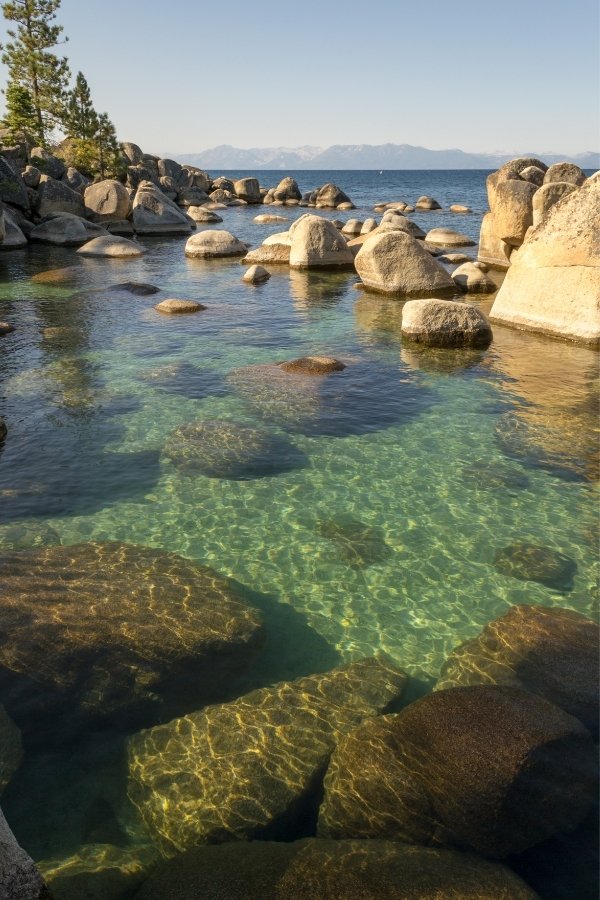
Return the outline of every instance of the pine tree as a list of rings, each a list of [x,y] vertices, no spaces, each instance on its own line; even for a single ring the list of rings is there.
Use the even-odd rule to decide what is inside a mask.
[[[11,0],[2,4],[2,9],[5,19],[16,24],[16,29],[8,29],[9,41],[1,46],[3,63],[8,67],[9,83],[22,86],[29,92],[37,121],[37,131],[44,145],[47,141],[48,134],[63,117],[67,83],[70,74],[67,59],[58,57],[50,51],[61,43],[62,26],[52,24],[61,0]]]
[[[82,72],[78,72],[74,89],[69,93],[64,116],[64,128],[68,136],[78,140],[87,141],[93,140],[99,126],[98,116],[92,104],[89,86]]]
[[[38,121],[29,91],[17,83],[12,83],[7,86],[5,93],[6,105],[6,113],[3,123],[13,139],[29,141],[31,138],[38,143],[42,137],[38,130]]]
[[[94,140],[97,150],[98,168],[100,176],[104,179],[109,174],[113,175],[117,173],[119,166],[120,153],[115,129],[113,124],[106,113],[101,113],[98,118],[98,124]]]

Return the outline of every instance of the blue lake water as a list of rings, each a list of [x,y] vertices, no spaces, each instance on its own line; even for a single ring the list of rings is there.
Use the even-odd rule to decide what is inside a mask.
[[[71,249],[35,248],[0,255],[0,317],[18,328],[0,341],[0,413],[8,425],[8,438],[0,453],[0,546],[118,540],[168,550],[208,565],[268,601],[287,660],[266,655],[254,671],[256,684],[323,669],[383,650],[427,688],[435,678],[448,651],[516,603],[565,606],[592,616],[597,605],[597,353],[497,326],[490,350],[466,356],[418,352],[400,339],[401,303],[357,290],[355,273],[312,273],[273,267],[271,280],[258,288],[242,284],[240,261],[197,262],[184,257],[185,237],[145,239],[148,255],[132,261],[82,259]],[[85,840],[84,820],[99,796],[108,799],[128,841],[146,840],[126,798],[122,755],[123,731],[107,729],[100,734],[80,733],[65,747],[55,739],[33,741],[22,766],[3,796],[3,809],[22,844],[38,859],[75,853]],[[304,172],[257,173],[262,185],[272,186],[285,174],[295,175],[303,192],[332,179],[350,195],[358,209],[330,218],[368,217],[375,202],[434,196],[445,209],[411,216],[424,230],[444,224],[477,239],[485,204],[485,172]],[[266,428],[271,436],[294,446],[294,465],[260,477],[228,479],[183,471],[163,451],[174,428],[201,419],[223,419]],[[321,353],[346,360],[348,367],[321,395],[280,395],[243,368]],[[571,590],[513,578],[494,567],[494,552],[520,540],[543,544],[577,563]],[[253,217],[267,208],[224,209],[222,226],[255,247],[283,225],[255,225]],[[196,298],[208,308],[197,315],[167,318],[154,311],[153,304],[164,297]],[[67,282],[42,284],[30,280],[38,272],[75,265]],[[150,298],[110,288],[125,281],[152,283],[162,292]],[[472,207],[470,216],[448,213],[451,202]],[[370,538],[365,547],[352,524],[364,527]],[[305,210],[278,208],[291,221]],[[487,312],[493,299],[474,300]]]

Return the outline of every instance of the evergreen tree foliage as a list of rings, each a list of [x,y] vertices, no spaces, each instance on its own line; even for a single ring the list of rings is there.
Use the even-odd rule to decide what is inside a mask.
[[[69,92],[65,113],[63,126],[68,136],[81,141],[92,141],[99,127],[98,116],[92,104],[89,86],[82,72],[78,72],[73,90]]]
[[[39,144],[43,136],[38,132],[38,120],[29,91],[20,85],[13,82],[7,86],[5,93],[6,105],[6,114],[2,123],[7,129],[14,140],[34,141]]]
[[[61,43],[62,26],[53,23],[61,0],[11,0],[2,4],[2,10],[5,18],[17,27],[8,30],[9,41],[2,45],[2,61],[8,68],[10,85],[16,84],[26,89],[29,93],[37,122],[36,130],[43,145],[46,145],[49,133],[63,118],[68,79],[70,74],[67,59],[58,57],[52,50]]]
[[[117,170],[119,165],[120,153],[115,129],[113,124],[106,113],[102,113],[98,118],[98,125],[95,137],[95,142],[98,153],[98,170],[102,178],[107,177],[108,174],[117,174]]]

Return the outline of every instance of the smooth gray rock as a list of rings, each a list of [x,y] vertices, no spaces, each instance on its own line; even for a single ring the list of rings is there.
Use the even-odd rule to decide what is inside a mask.
[[[86,212],[83,198],[80,193],[74,191],[65,183],[54,179],[46,175],[42,175],[38,186],[35,207],[35,211],[40,218],[57,213],[67,213],[77,216],[84,217]]]
[[[151,181],[143,181],[139,186],[133,202],[133,222],[136,232],[140,234],[167,234],[188,233],[192,230],[192,226],[188,218],[176,204],[170,200]]]
[[[90,179],[81,173],[74,167],[68,167],[61,180],[74,191],[83,195],[87,186],[91,183]]]
[[[260,192],[260,188],[258,180],[254,178],[244,178],[235,182],[234,187],[235,193],[239,199],[245,200],[247,203],[254,204],[262,203],[262,198]]]
[[[89,218],[98,222],[126,220],[131,210],[131,203],[128,191],[122,183],[113,179],[107,179],[87,186],[84,195],[84,200],[86,213]]]
[[[56,213],[46,217],[31,231],[30,240],[36,242],[70,246],[76,246],[85,243],[93,238],[106,233],[102,227],[90,222],[83,218],[66,213]]]
[[[120,147],[123,154],[131,165],[137,165],[142,162],[144,155],[142,150],[137,144],[130,142],[121,142]]]

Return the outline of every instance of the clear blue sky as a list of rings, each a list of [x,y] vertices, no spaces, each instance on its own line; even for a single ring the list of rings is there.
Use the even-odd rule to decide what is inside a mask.
[[[222,4],[196,0],[63,0],[58,18],[70,39],[65,48],[74,74],[80,68],[89,80],[96,108],[110,113],[121,139],[136,141],[147,152],[191,153],[222,143],[241,147],[347,143],[409,143],[435,148],[458,147],[468,151],[527,150],[573,153],[600,148],[599,51],[599,0],[501,0],[359,0],[226,0]]]

